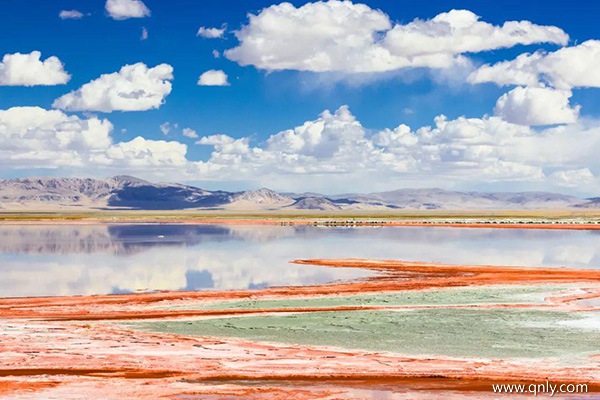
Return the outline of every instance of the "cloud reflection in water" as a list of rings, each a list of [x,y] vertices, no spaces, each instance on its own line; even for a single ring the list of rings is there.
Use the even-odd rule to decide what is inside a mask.
[[[288,264],[294,258],[326,258],[359,257],[441,262],[445,263],[596,268],[600,267],[600,235],[594,232],[574,231],[378,227],[352,228],[338,228],[271,226],[146,225],[57,225],[53,226],[7,225],[0,228],[0,296],[25,296],[124,293],[139,290],[166,290],[251,289],[272,286],[317,284],[366,276],[367,272],[351,269],[336,269]]]

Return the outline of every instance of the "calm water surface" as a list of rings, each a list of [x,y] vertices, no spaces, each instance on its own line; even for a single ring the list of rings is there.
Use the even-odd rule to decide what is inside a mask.
[[[474,229],[399,227],[326,228],[318,227],[167,225],[146,225],[32,226],[0,225],[0,297],[126,293],[139,290],[203,290],[260,288],[270,286],[317,284],[366,276],[367,272],[354,269],[337,269],[289,264],[290,260],[298,258],[335,258],[358,257],[469,264],[536,266],[600,269],[600,233],[589,231]]]

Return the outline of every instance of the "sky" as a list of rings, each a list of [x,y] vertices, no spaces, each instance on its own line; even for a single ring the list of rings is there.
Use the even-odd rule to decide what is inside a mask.
[[[596,21],[600,6],[597,2],[537,1],[341,1],[311,2],[160,0],[3,0],[0,11],[0,178],[40,176],[99,177],[127,174],[155,181],[183,182],[209,189],[239,190],[266,187],[281,191],[370,192],[405,188],[438,187],[445,189],[499,191],[545,190],[594,197],[600,192],[600,104],[600,28]]]

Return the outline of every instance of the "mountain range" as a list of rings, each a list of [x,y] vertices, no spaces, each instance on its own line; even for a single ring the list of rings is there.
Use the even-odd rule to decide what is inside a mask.
[[[116,176],[105,179],[81,178],[27,178],[0,180],[0,210],[9,211],[80,209],[105,209],[173,210],[200,209],[251,211],[258,210],[321,210],[325,211],[354,210],[446,209],[451,210],[500,209],[504,210],[529,209],[600,208],[600,198],[584,199],[572,196],[547,192],[521,192],[517,193],[495,192],[466,192],[437,189],[401,189],[392,191],[364,194],[351,193],[336,195],[324,195],[317,193],[279,193],[265,188],[241,192],[211,191],[187,185],[164,183],[154,183],[129,176]]]

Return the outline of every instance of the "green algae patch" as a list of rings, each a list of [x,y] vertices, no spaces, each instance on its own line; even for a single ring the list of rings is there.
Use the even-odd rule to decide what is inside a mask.
[[[496,304],[544,304],[544,298],[553,293],[574,288],[579,286],[565,284],[567,285],[500,285],[465,288],[450,288],[441,290],[403,291],[391,293],[344,296],[311,297],[276,300],[245,300],[225,301],[190,304],[175,306],[159,307],[163,309],[247,309],[325,307],[352,306],[421,306]]]
[[[511,310],[426,309],[405,311],[366,311],[298,313],[189,320],[155,321],[129,324],[129,327],[145,330],[190,335],[221,337],[235,337],[253,340],[308,345],[320,345],[372,351],[386,351],[409,355],[427,355],[465,357],[502,358],[574,357],[600,352],[600,330],[578,327],[578,321],[600,318],[599,314],[589,313],[572,314],[565,312]]]

